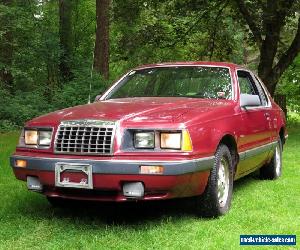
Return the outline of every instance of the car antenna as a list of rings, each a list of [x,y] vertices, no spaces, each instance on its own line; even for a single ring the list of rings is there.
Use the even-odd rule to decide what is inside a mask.
[[[90,76],[91,80],[90,78],[89,88],[88,103],[89,105],[91,102],[91,97],[92,81],[93,76],[94,64],[94,51],[93,49],[92,58],[91,69]],[[95,49],[95,40],[94,42],[94,47]]]

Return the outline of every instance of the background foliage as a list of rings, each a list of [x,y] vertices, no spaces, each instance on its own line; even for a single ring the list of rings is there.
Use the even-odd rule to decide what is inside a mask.
[[[0,43],[2,47],[0,58],[0,68],[5,67],[13,77],[13,83],[9,86],[0,81],[0,129],[9,130],[22,126],[24,122],[38,115],[70,106],[87,103],[89,94],[93,98],[107,88],[111,82],[132,67],[142,64],[167,61],[194,60],[205,60],[228,61],[240,64],[245,64],[248,68],[257,69],[259,53],[247,26],[242,19],[240,14],[230,0],[226,1],[191,0],[164,0],[160,1],[150,0],[112,0],[110,6],[110,80],[105,80],[97,73],[92,71],[96,23],[96,5],[95,0],[73,0],[71,8],[70,55],[68,63],[72,70],[72,77],[68,81],[60,75],[59,70],[63,51],[60,44],[59,21],[59,0],[36,0],[32,1],[10,0],[0,0]],[[295,111],[300,111],[300,57],[298,57],[284,74],[279,83],[276,92],[287,95],[289,108]],[[296,11],[286,19],[287,24],[282,33],[281,47],[290,42],[293,38],[297,26]],[[12,51],[11,63],[6,63],[9,58],[6,53]],[[88,88],[91,84],[91,94]],[[10,35],[8,40],[6,34]]]

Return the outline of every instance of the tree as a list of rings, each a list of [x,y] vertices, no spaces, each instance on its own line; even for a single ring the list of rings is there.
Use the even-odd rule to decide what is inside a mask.
[[[0,15],[0,24],[3,30],[3,34],[0,35],[0,80],[3,84],[5,89],[12,93],[13,91],[13,76],[11,70],[13,58],[13,44],[12,21],[12,13],[11,9],[13,0],[1,0],[0,2],[1,6],[5,11],[3,12],[5,13]]]
[[[239,11],[248,25],[258,49],[259,47],[260,56],[258,68],[258,75],[266,85],[272,95],[274,95],[277,83],[284,72],[291,64],[300,51],[300,18],[298,18],[296,32],[289,46],[285,47],[283,52],[280,52],[279,48],[282,43],[282,35],[284,27],[290,24],[291,20],[295,20],[297,15],[295,14],[299,7],[299,1],[295,0],[254,0],[250,1],[240,0],[234,0],[237,5]]]
[[[95,71],[98,72],[103,75],[104,78],[107,79],[109,78],[109,10],[110,0],[96,0],[96,37],[94,51],[94,59],[93,66]]]
[[[59,30],[60,40],[61,54],[60,63],[59,65],[61,77],[64,81],[68,81],[72,79],[73,75],[71,68],[72,43],[72,5],[71,0],[59,0]]]

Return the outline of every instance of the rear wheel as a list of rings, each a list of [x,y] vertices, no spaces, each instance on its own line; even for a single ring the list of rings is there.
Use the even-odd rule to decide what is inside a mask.
[[[229,210],[231,202],[232,197],[233,179],[233,167],[231,155],[229,150],[227,146],[223,144],[220,144],[215,154],[215,158],[214,165],[210,172],[210,174],[206,188],[203,194],[196,198],[196,208],[199,215],[206,217],[216,217],[225,214]]]
[[[281,176],[282,170],[282,144],[281,139],[278,139],[277,145],[276,145],[273,156],[270,162],[264,166],[260,169],[260,177],[263,179],[271,179],[269,180],[277,179]]]

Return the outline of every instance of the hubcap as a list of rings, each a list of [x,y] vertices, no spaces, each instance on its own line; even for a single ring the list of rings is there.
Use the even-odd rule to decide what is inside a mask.
[[[280,176],[281,172],[281,158],[280,147],[279,149],[280,145],[278,143],[275,150],[275,167],[276,175],[279,176]]]
[[[227,160],[223,157],[221,160],[218,172],[218,182],[217,180],[218,186],[218,198],[220,207],[224,207],[226,204],[228,198],[229,188],[229,165]]]

